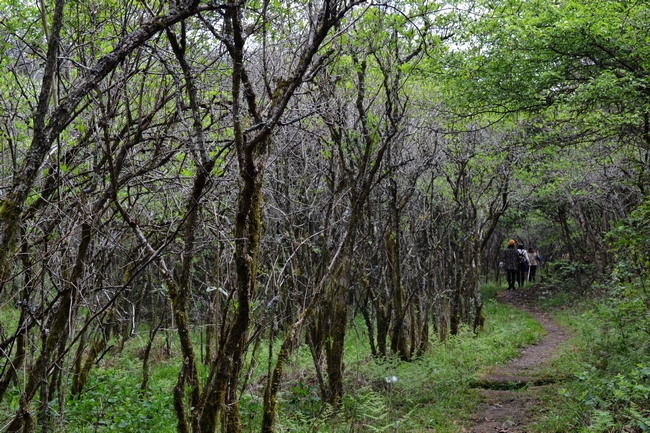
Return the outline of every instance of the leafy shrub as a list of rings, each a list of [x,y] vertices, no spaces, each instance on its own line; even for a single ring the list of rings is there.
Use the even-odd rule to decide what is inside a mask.
[[[606,239],[614,258],[614,265],[608,281],[603,286],[607,294],[586,314],[580,330],[584,357],[587,367],[576,376],[576,381],[566,385],[563,395],[578,405],[585,417],[582,432],[603,432],[607,431],[638,432],[650,431],[650,338],[650,288],[647,270],[650,265],[650,201],[645,201],[642,205],[612,229]]]
[[[81,398],[68,401],[66,405],[66,415],[67,431],[72,432],[175,432],[176,418],[173,412],[172,396],[168,390],[154,389],[148,397],[141,396],[139,385],[139,377],[135,375],[118,376],[102,369],[94,371]]]
[[[608,304],[611,314],[605,317],[620,330],[622,338],[627,339],[633,333],[640,332],[644,333],[646,338],[650,333],[650,289],[647,271],[650,266],[650,201],[645,201],[639,208],[632,212],[626,220],[619,222],[615,228],[608,234],[607,239],[612,249],[616,262],[612,275],[611,290]]]
[[[650,431],[650,407],[647,402],[650,397],[650,368],[639,364],[627,374],[605,375],[595,369],[588,370],[576,375],[581,385],[578,389],[582,389],[572,397],[579,402],[590,416],[590,420],[584,431],[588,432],[619,431]]]
[[[600,279],[597,268],[593,263],[584,263],[576,260],[568,259],[562,259],[548,264],[550,271],[546,273],[545,278],[540,280],[539,286],[544,289],[558,289],[564,292],[585,292],[587,288],[590,288],[593,282]]]
[[[287,405],[287,409],[293,412],[300,411],[307,417],[313,417],[317,415],[321,407],[321,400],[318,396],[316,387],[312,385],[309,385],[300,380],[297,385],[291,387],[291,394],[288,399]]]

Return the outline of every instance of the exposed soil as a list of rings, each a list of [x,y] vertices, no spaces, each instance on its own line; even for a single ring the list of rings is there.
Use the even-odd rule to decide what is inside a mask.
[[[534,289],[528,287],[523,290],[505,290],[499,293],[499,300],[528,312],[545,328],[546,335],[538,344],[525,347],[518,358],[503,366],[496,366],[488,370],[476,381],[476,387],[481,389],[484,400],[473,420],[473,425],[462,430],[469,433],[512,433],[527,432],[526,426],[539,416],[540,407],[540,394],[544,391],[544,387],[559,379],[555,377],[539,375],[542,366],[554,356],[556,348],[567,339],[568,335],[565,329],[553,322],[547,314],[535,308],[532,300],[538,297]]]

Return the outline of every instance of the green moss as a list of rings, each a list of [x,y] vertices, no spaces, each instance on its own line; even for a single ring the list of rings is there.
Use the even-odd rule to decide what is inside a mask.
[[[5,199],[0,206],[0,223],[3,231],[2,236],[2,245],[0,245],[0,275],[4,274],[9,267],[15,251],[21,211],[17,204],[8,199]]]

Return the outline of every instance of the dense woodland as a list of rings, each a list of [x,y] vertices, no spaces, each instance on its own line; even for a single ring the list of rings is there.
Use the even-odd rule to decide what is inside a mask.
[[[359,326],[373,358],[412,361],[429,353],[432,346],[463,333],[480,333],[486,317],[480,291],[482,282],[503,277],[497,263],[509,237],[538,249],[549,274],[566,279],[577,293],[602,296],[610,329],[619,329],[627,350],[647,351],[650,301],[646,288],[650,236],[647,197],[650,141],[650,5],[645,1],[567,0],[436,2],[395,0],[377,3],[360,0],[246,1],[0,0],[0,401],[4,402],[2,430],[9,432],[57,431],[67,402],[82,398],[98,364],[118,354],[135,338],[143,346],[134,374],[146,396],[152,359],[160,344],[178,359],[170,388],[178,433],[242,432],[242,395],[258,398],[255,431],[276,432],[287,369],[297,350],[307,348],[312,360],[310,380],[328,414],[334,418],[346,393],[345,340],[352,322]],[[647,417],[647,408],[628,402]]]

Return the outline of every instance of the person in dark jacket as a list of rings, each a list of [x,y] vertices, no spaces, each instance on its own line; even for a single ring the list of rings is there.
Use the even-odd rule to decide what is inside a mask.
[[[524,284],[527,279],[527,275],[529,268],[530,263],[528,257],[527,252],[523,244],[519,244],[518,248],[519,260],[519,267],[517,277],[517,282],[520,289]]]
[[[502,257],[502,262],[507,274],[508,289],[515,289],[515,284],[517,277],[519,266],[519,254],[515,246],[515,240],[509,240],[507,249],[503,252]]]

